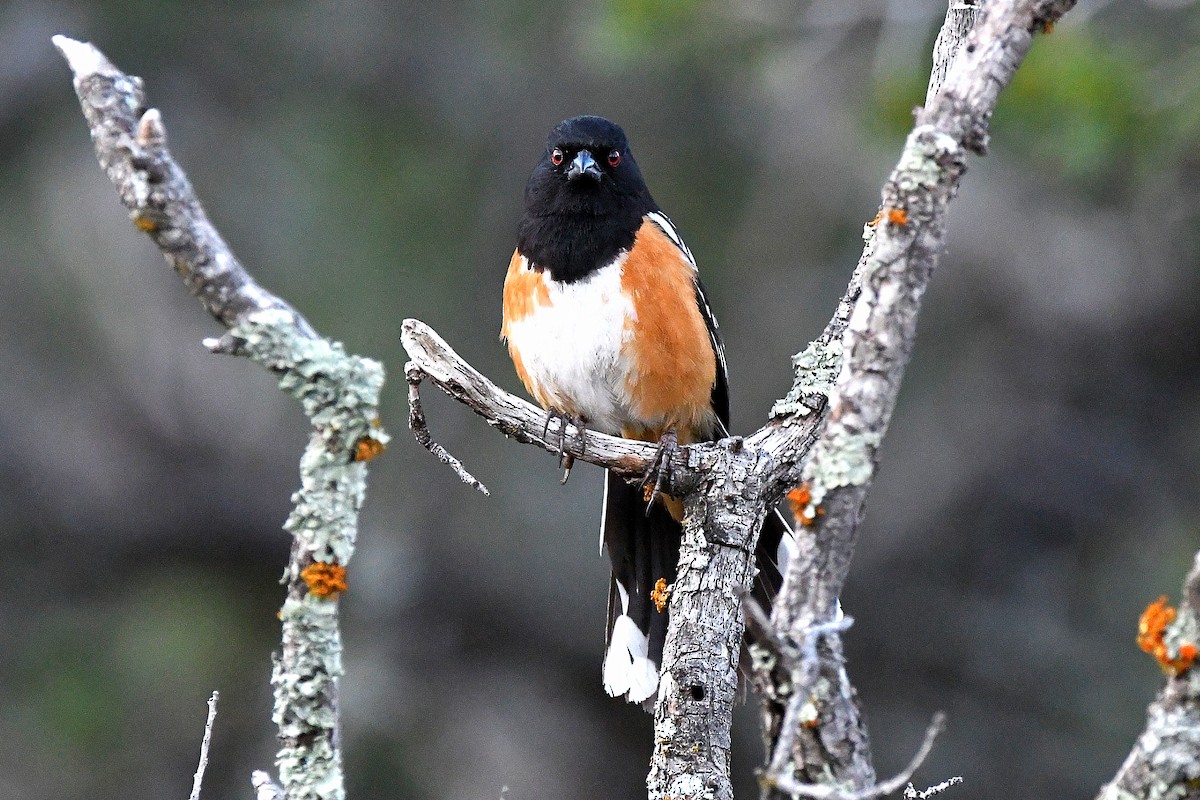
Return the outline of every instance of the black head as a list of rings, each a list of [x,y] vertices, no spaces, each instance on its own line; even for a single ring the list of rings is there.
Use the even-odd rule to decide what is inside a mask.
[[[525,214],[520,227],[518,247],[537,269],[548,270],[553,279],[570,283],[611,262],[621,250],[631,247],[644,214],[657,208],[646,187],[623,130],[609,120],[595,116],[582,116],[562,121],[550,131],[544,153],[532,173],[525,194]]]

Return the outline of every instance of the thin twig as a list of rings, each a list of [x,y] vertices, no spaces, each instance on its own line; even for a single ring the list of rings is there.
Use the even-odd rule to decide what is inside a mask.
[[[800,714],[806,705],[813,702],[810,692],[817,679],[821,664],[820,656],[817,648],[819,640],[824,636],[839,635],[853,625],[853,617],[841,616],[836,619],[809,627],[805,632],[804,643],[797,649],[792,646],[790,656],[781,656],[786,664],[791,660],[790,672],[792,696],[789,700],[780,724],[779,732],[766,773],[768,781],[778,782],[777,777],[785,775],[785,770],[793,755],[792,751],[797,733],[801,725]],[[783,641],[777,632],[775,641]]]
[[[215,717],[217,712],[216,706],[219,694],[215,689],[207,702],[208,710],[204,733],[201,746],[198,767],[194,775],[193,784],[189,800],[199,800],[203,778],[207,766],[209,750]]]
[[[416,440],[441,462],[453,470],[462,482],[478,490],[487,497],[491,494],[486,486],[467,471],[460,461],[448,452],[444,446],[432,439],[420,400],[419,388],[423,375],[417,367],[411,367],[405,372],[409,390],[409,426]]]
[[[906,800],[924,800],[935,795],[942,793],[952,786],[963,783],[963,778],[960,776],[954,776],[945,781],[918,792],[910,782],[904,791],[903,796]]]
[[[813,800],[870,800],[896,792],[909,783],[913,774],[927,758],[937,737],[945,726],[945,715],[939,711],[933,718],[921,746],[905,769],[892,778],[860,791],[852,792],[844,792],[834,786],[821,784],[800,784],[788,776],[767,776],[777,789],[796,798],[809,798]]]

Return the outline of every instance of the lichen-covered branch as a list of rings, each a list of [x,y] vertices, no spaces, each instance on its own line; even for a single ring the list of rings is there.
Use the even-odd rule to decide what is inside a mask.
[[[992,0],[956,58],[943,49],[940,59],[953,60],[940,91],[936,91],[936,67],[929,104],[921,110],[898,163],[885,186],[873,241],[869,237],[861,267],[861,288],[842,335],[840,368],[829,399],[828,419],[802,470],[809,501],[801,516],[812,522],[787,570],[784,587],[774,607],[773,622],[779,635],[800,642],[810,629],[837,617],[839,596],[849,568],[868,490],[875,475],[878,449],[885,434],[914,342],[922,297],[943,248],[946,212],[965,170],[967,153],[985,153],[988,123],[999,94],[1022,61],[1034,35],[1073,6],[1073,0]],[[849,793],[869,788],[875,780],[865,728],[842,663],[840,640],[834,633],[822,642],[820,676],[813,686],[781,686],[774,663],[765,663],[758,682],[767,698],[768,730],[777,735],[785,697],[796,691],[808,693],[817,712],[815,725],[794,738],[790,764],[795,778],[803,783],[833,783]]]
[[[148,234],[207,311],[228,329],[222,337],[205,340],[210,351],[247,356],[276,375],[283,390],[300,401],[312,425],[312,435],[300,463],[301,487],[293,496],[294,508],[284,526],[293,534],[292,555],[284,576],[288,596],[282,608],[282,651],[276,656],[272,679],[281,749],[276,760],[283,794],[289,800],[341,800],[344,796],[341,756],[337,739],[337,682],[342,672],[337,596],[346,588],[345,571],[354,550],[358,515],[366,490],[366,462],[379,453],[388,439],[378,422],[378,402],[385,375],[380,362],[347,354],[340,344],[318,336],[303,316],[254,281],[210,223],[184,173],[166,148],[166,132],[158,110],[146,106],[142,80],[121,72],[94,46],[57,35],[53,40],[74,73],[74,85],[101,164],[138,229]],[[260,796],[277,791],[267,775],[255,772],[254,785]]]
[[[1140,639],[1156,638],[1159,651],[1156,655],[1168,676],[1166,684],[1148,708],[1146,727],[1112,781],[1099,792],[1098,800],[1187,800],[1200,794],[1200,670],[1194,667],[1200,640],[1200,552],[1183,586],[1183,600],[1171,619],[1170,609],[1163,608],[1157,622],[1149,616],[1143,618]]]

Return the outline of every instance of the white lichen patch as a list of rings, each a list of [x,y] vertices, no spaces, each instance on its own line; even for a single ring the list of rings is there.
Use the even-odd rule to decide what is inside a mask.
[[[776,402],[771,411],[772,418],[795,414],[806,414],[816,410],[804,402],[806,398],[827,397],[832,390],[842,363],[842,342],[836,339],[828,342],[813,341],[801,352],[792,357],[795,379],[792,387],[784,398]]]
[[[877,431],[853,432],[841,426],[832,426],[816,445],[812,456],[805,466],[803,476],[810,486],[812,507],[820,506],[826,494],[831,490],[842,487],[867,485],[873,475],[875,453],[882,439],[882,433]]]
[[[903,195],[922,190],[933,190],[947,177],[943,162],[948,158],[962,158],[962,149],[955,138],[929,125],[916,127],[910,134],[894,173],[894,187]]]

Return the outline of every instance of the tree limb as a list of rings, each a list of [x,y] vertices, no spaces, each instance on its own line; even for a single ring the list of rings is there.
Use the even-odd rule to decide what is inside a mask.
[[[75,88],[100,162],[138,229],[148,234],[207,311],[228,330],[222,337],[204,341],[211,351],[244,355],[276,374],[281,389],[300,401],[313,430],[300,464],[301,488],[293,495],[294,507],[284,527],[293,534],[292,555],[283,580],[289,589],[282,610],[282,652],[273,660],[274,713],[281,745],[276,763],[287,800],[341,800],[344,796],[341,753],[337,739],[337,682],[342,670],[337,594],[345,588],[345,569],[354,551],[358,512],[366,492],[366,461],[379,453],[388,438],[378,423],[378,401],[385,375],[379,362],[347,354],[339,343],[318,336],[303,317],[252,279],[207,218],[187,178],[166,148],[166,132],[157,109],[147,108],[141,79],[124,74],[91,44],[56,35],[53,40],[73,71]],[[263,773],[256,785],[260,794],[273,785]]]
[[[885,185],[873,242],[869,239],[861,262],[861,290],[842,336],[840,369],[830,395],[828,419],[802,471],[811,497],[803,516],[811,521],[810,536],[801,537],[798,555],[789,564],[771,619],[781,634],[795,638],[838,613],[838,600],[852,559],[867,492],[875,475],[878,449],[885,434],[915,340],[917,318],[924,293],[943,247],[946,211],[965,170],[967,152],[985,154],[988,123],[998,97],[1027,53],[1033,35],[1073,6],[1073,0],[991,0],[957,58],[943,49],[939,61],[953,60],[940,91],[936,87],[938,66],[931,80],[931,101],[920,112],[896,168]],[[835,783],[854,793],[873,786],[875,779],[866,732],[842,662],[840,640],[827,637],[816,700],[821,719],[813,732],[797,737],[789,755],[798,776],[806,783]],[[778,740],[780,699],[800,687],[780,685],[777,671],[756,679],[767,702],[767,732]],[[957,24],[952,8],[946,24]]]
[[[410,426],[419,442],[455,471],[464,482],[487,493],[485,488],[428,434],[417,388],[427,378],[454,399],[464,404],[506,436],[557,455],[560,450],[575,457],[631,477],[643,474],[655,455],[655,445],[606,435],[595,431],[561,430],[559,420],[548,420],[545,411],[501,389],[465,361],[431,328],[419,320],[405,319],[402,325],[401,341],[410,359],[405,368],[410,390]],[[704,448],[700,446],[681,447],[672,464],[671,491],[680,493],[694,469],[689,465],[689,455]]]
[[[1200,785],[1200,670],[1190,666],[1168,672],[1167,683],[1148,708],[1146,725],[1129,755],[1111,782],[1102,788],[1096,800],[1181,800],[1196,797]],[[1183,586],[1183,599],[1174,620],[1165,632],[1164,640],[1176,656],[1183,647],[1191,644],[1193,655],[1200,644],[1200,552]]]

